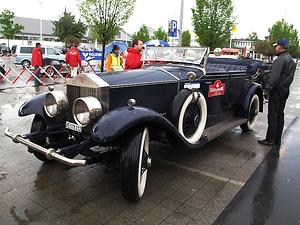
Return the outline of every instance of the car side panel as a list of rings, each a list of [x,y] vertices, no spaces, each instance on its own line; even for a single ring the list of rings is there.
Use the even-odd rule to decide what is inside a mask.
[[[109,93],[109,100],[110,110],[113,110],[117,108],[122,107],[127,105],[127,101],[132,98],[136,100],[136,106],[146,107],[163,114],[166,113],[169,107],[172,102],[178,91],[178,82],[169,82],[167,83],[153,84],[149,84],[141,86],[134,86],[118,88],[110,88]]]
[[[232,72],[230,78],[230,88],[231,86],[229,100],[230,106],[231,108],[235,108],[241,101],[242,100],[246,89],[247,91],[252,82],[252,80],[251,76],[247,75],[244,73]]]

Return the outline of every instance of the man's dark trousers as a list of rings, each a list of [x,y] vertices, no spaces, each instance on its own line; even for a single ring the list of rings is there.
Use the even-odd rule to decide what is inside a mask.
[[[34,71],[32,72],[35,72],[36,77],[40,78],[40,71],[39,66],[34,66]],[[34,82],[35,86],[36,86],[40,85],[39,81],[34,77]]]
[[[281,142],[281,138],[283,130],[284,124],[284,110],[287,98],[288,98],[288,94],[283,95],[277,90],[273,90],[270,94],[269,98],[268,115],[268,128],[266,138],[267,141],[272,142],[276,144],[280,144]]]

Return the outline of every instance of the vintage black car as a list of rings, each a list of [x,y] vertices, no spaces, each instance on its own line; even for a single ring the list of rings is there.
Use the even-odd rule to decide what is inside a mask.
[[[35,115],[32,124],[30,134],[16,135],[6,129],[5,134],[16,142],[28,146],[30,152],[43,161],[55,160],[70,166],[82,166],[97,163],[106,163],[117,157],[120,161],[120,168],[123,196],[130,201],[139,201],[143,195],[146,186],[147,172],[151,165],[149,142],[154,141],[167,140],[171,143],[185,149],[198,149],[206,143],[230,129],[240,125],[243,131],[248,131],[254,128],[258,115],[263,109],[263,92],[261,86],[253,81],[258,65],[246,63],[242,60],[209,62],[205,57],[207,49],[203,48],[157,47],[148,47],[143,55],[144,67],[137,70],[109,73],[104,73],[99,76],[91,73],[83,73],[69,80],[66,85],[66,93],[58,91],[52,91],[38,95],[23,104],[19,110],[19,116]]]

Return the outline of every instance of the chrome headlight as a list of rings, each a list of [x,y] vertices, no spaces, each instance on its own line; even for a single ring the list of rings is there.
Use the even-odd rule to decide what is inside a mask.
[[[49,117],[54,117],[59,114],[64,110],[67,109],[68,104],[68,100],[66,95],[63,92],[59,91],[54,91],[46,94],[44,104],[44,109],[46,113]]]
[[[88,125],[90,121],[102,114],[102,108],[101,104],[97,98],[93,97],[84,97],[76,99],[73,105],[73,117],[77,124],[84,127],[84,126]]]

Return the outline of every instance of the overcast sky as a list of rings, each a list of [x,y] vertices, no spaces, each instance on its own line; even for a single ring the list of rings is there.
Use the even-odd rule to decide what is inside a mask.
[[[268,29],[275,22],[284,18],[290,23],[293,23],[300,33],[300,16],[298,15],[300,12],[300,0],[234,0],[234,16],[236,16],[237,28],[237,32],[233,35],[237,38],[246,38],[248,34],[254,31],[257,32],[260,38],[264,38],[268,33]],[[180,0],[136,0],[136,4],[133,15],[130,18],[128,22],[124,27],[127,32],[132,33],[136,31],[143,24],[156,29],[162,25],[166,30],[169,22],[167,21],[172,19],[179,20],[180,6]],[[47,19],[54,20],[58,18],[66,6],[68,11],[72,11],[79,18],[79,12],[77,6],[76,0],[0,0],[1,9],[7,8],[15,12],[16,16]],[[191,8],[194,7],[196,0],[184,0],[184,15],[183,28],[184,30],[188,29],[192,30],[192,17]]]

